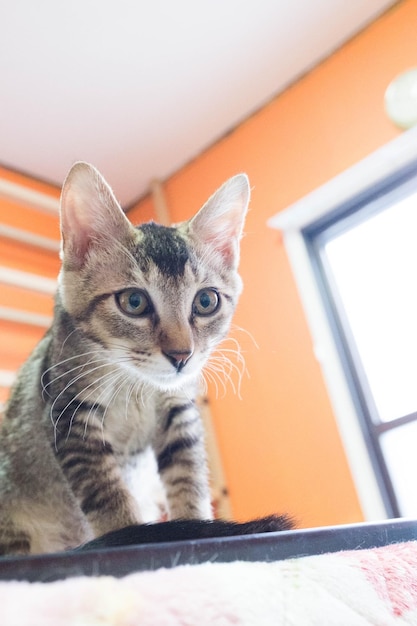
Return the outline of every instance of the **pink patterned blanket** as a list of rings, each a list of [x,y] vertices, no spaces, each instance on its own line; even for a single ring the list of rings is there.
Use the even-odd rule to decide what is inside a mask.
[[[132,574],[120,579],[109,577],[88,578],[82,577],[52,583],[0,582],[0,626],[221,626],[234,625],[267,626],[278,625],[299,626],[364,626],[417,625],[417,542],[410,541],[367,550],[346,551],[269,563],[261,562],[206,563]]]

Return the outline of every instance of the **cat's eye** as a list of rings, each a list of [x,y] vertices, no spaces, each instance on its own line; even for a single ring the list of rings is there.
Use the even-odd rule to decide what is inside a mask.
[[[215,312],[218,308],[220,304],[220,299],[218,294],[216,290],[210,288],[201,290],[197,293],[194,299],[193,306],[193,312],[195,315],[204,316],[209,315]]]
[[[115,294],[116,301],[120,309],[125,313],[132,316],[143,316],[149,314],[152,310],[152,305],[149,298],[143,290],[132,288]]]

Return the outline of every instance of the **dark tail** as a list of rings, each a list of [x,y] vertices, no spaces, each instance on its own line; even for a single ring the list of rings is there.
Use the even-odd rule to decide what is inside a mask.
[[[272,515],[266,517],[242,523],[223,520],[180,520],[149,524],[134,525],[110,532],[79,547],[78,550],[87,550],[153,543],[157,543],[233,536],[275,532],[290,530],[294,528],[293,520],[286,515],[278,516]]]

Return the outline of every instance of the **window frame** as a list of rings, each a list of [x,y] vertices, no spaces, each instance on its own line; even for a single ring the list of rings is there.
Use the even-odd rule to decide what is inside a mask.
[[[377,430],[384,430],[392,426],[375,424],[369,414],[369,395],[357,372],[358,362],[347,333],[347,327],[342,323],[327,283],[325,262],[319,248],[330,229],[345,228],[347,223],[357,218],[359,211],[369,210],[369,214],[382,210],[389,197],[402,192],[406,185],[417,181],[417,128],[413,128],[392,141],[296,203],[270,219],[268,225],[281,231],[313,338],[314,349],[321,366],[360,502],[366,519],[371,520],[399,516],[399,508],[379,443]]]
[[[353,401],[385,507],[390,517],[401,517],[401,512],[380,442],[381,435],[387,431],[417,420],[417,412],[399,417],[387,422],[380,420],[378,414],[348,322],[344,317],[343,307],[337,300],[337,295],[330,276],[331,270],[323,250],[324,245],[335,237],[387,208],[411,193],[417,191],[417,160],[363,193],[338,208],[337,211],[300,230],[304,238],[316,280],[326,312]]]

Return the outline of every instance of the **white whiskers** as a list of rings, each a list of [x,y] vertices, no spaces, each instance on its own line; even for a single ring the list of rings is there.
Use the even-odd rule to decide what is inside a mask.
[[[106,403],[105,409],[102,416],[101,423],[101,429],[103,441],[104,444],[104,423],[105,417],[110,406],[120,392],[125,386],[126,382],[126,376],[124,372],[119,371],[117,374],[116,372],[112,381],[112,384],[115,388],[113,392],[110,397]]]
[[[45,395],[52,397],[47,390],[49,386],[61,378],[67,375],[73,371],[84,367],[92,361],[90,360],[80,364],[74,367],[69,370],[65,370],[61,375],[57,376],[45,384],[45,377],[55,369],[67,363],[76,359],[82,358],[89,355],[97,355],[101,353],[97,350],[93,350],[87,352],[75,355],[58,362],[44,371],[41,377],[42,396],[45,401]],[[103,360],[102,358],[98,360]]]
[[[207,390],[207,381],[211,382],[214,386],[216,391],[216,397],[219,397],[219,389],[225,396],[227,389],[227,383],[231,386],[234,393],[241,399],[240,391],[242,379],[245,372],[247,373],[244,359],[239,344],[236,339],[229,337],[216,348],[212,354],[203,370],[203,384]],[[229,341],[234,347],[226,347]]]
[[[259,349],[259,346],[254,337],[249,331],[237,325],[232,323],[230,328],[232,332],[238,331],[243,333],[251,340],[253,344],[256,349]]]
[[[126,370],[118,367],[124,363],[133,362],[128,353],[111,360],[107,357],[103,357],[103,352],[96,349],[77,354],[62,360],[49,368],[43,373],[41,380],[43,399],[47,396],[52,399],[50,391],[57,382],[61,381],[59,392],[54,398],[49,411],[54,430],[55,447],[57,447],[57,435],[60,421],[65,413],[73,404],[77,403],[68,421],[66,439],[68,440],[76,414],[82,406],[92,398],[91,407],[85,420],[84,431],[85,438],[89,422],[96,417],[102,403],[105,408],[101,416],[102,433],[105,416],[110,406],[120,392],[129,385],[126,402],[126,416],[128,412],[128,405],[136,386],[141,384],[139,380],[132,381]],[[59,414],[55,417],[55,410],[61,399],[65,404],[64,408],[59,407]],[[46,377],[57,370],[57,375],[46,382]],[[76,359],[78,361],[76,365],[67,369]]]
[[[113,378],[116,374],[120,377],[120,370],[112,370],[97,378],[84,387],[74,395],[72,395],[55,420],[54,419],[54,413],[55,405],[64,394],[77,382],[84,377],[88,376],[92,373],[104,367],[109,367],[109,363],[103,359],[105,363],[84,372],[71,379],[55,398],[50,409],[50,417],[54,428],[55,446],[57,446],[57,432],[59,423],[63,415],[73,402],[80,399],[79,403],[72,413],[68,427],[67,438],[68,439],[74,418],[78,410],[91,396],[94,393],[102,386]],[[91,388],[93,389],[87,394],[84,393]],[[94,404],[98,404],[96,401]]]

